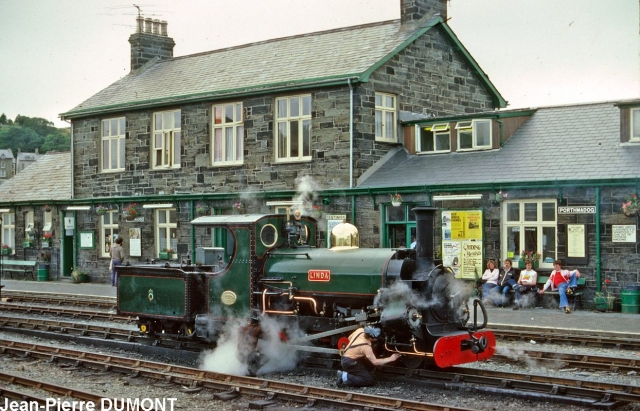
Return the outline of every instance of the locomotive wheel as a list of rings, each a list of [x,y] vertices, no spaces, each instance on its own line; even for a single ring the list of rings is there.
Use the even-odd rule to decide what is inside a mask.
[[[408,368],[413,369],[419,368],[422,364],[423,360],[423,358],[415,356],[405,355],[401,356],[401,360],[404,366]]]

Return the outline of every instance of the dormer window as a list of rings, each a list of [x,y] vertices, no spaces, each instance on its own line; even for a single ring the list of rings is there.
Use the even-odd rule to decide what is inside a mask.
[[[631,115],[630,128],[630,141],[636,142],[640,142],[640,108],[632,108],[630,111]]]
[[[420,127],[420,134],[418,151],[423,152],[448,152],[451,150],[450,141],[450,123],[437,123],[439,124],[428,125],[424,127]]]
[[[458,150],[491,149],[491,120],[468,120],[458,122],[455,127],[458,134]]]

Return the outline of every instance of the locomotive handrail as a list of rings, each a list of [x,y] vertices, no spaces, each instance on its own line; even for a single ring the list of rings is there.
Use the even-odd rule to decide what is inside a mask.
[[[298,256],[300,255],[305,256],[308,258],[306,259],[311,259],[308,253],[284,253],[280,254],[278,253],[268,252],[267,255],[271,257],[277,257],[275,256],[281,257]]]
[[[473,324],[469,325],[468,328],[469,332],[474,332],[478,330],[486,327],[488,323],[488,318],[486,308],[481,300],[476,297],[473,301],[474,311],[474,315]],[[480,306],[483,316],[483,323],[479,328],[477,325],[477,306]]]

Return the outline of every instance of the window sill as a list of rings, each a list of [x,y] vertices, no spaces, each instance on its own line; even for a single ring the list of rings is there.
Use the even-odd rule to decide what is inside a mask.
[[[621,142],[620,145],[622,147],[640,147],[640,140],[633,140],[631,141],[625,142]]]

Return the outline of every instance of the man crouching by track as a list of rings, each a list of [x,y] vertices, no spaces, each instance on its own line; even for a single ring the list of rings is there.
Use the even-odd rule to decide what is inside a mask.
[[[372,348],[372,343],[376,342],[380,336],[381,330],[375,327],[368,326],[356,329],[349,337],[349,343],[345,349],[341,362],[342,367],[344,371],[337,371],[337,386],[346,385],[356,387],[370,386],[374,384],[374,380],[370,370],[377,366],[383,365],[397,360],[402,355],[395,353],[388,358],[378,359],[374,354]]]

